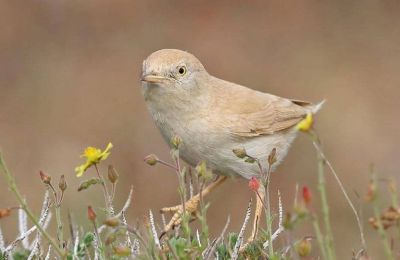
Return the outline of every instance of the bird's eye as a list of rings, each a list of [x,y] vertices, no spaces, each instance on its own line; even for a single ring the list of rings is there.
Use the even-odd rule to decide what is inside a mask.
[[[185,66],[181,66],[179,67],[178,68],[178,72],[181,76],[185,75],[187,71]]]

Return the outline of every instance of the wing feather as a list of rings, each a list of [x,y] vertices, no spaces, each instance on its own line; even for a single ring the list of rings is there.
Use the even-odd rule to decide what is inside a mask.
[[[270,135],[291,128],[301,121],[310,110],[312,104],[308,102],[288,99],[252,90],[239,85],[214,78],[219,81],[213,89],[216,93],[212,97],[225,97],[222,99],[216,98],[211,102],[214,113],[214,126],[227,128],[232,135],[240,137],[251,137],[263,135]]]

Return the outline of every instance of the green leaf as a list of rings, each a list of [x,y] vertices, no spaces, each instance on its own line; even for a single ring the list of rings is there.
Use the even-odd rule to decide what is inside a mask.
[[[16,250],[13,254],[13,258],[11,259],[16,260],[24,260],[28,259],[30,252],[30,251],[25,249],[21,249],[17,251]]]
[[[83,243],[84,243],[86,247],[90,247],[95,238],[93,233],[91,232],[87,232],[89,233],[86,233],[83,239]]]
[[[78,191],[80,191],[88,189],[90,186],[98,184],[102,184],[102,181],[101,180],[96,178],[91,178],[93,179],[90,179],[81,183],[78,188]]]

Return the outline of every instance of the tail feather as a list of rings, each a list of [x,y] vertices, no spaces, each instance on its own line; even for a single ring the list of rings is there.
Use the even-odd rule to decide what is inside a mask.
[[[313,113],[311,114],[316,114],[322,107],[326,101],[325,99],[323,100],[317,104],[314,104],[309,107],[309,112]]]

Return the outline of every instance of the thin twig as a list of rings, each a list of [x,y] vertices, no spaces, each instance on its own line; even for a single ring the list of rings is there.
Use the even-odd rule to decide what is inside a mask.
[[[313,144],[316,150],[317,150],[321,157],[329,168],[331,172],[334,176],[339,186],[354,214],[355,215],[358,226],[360,233],[361,242],[364,249],[367,249],[367,247],[363,229],[362,223],[357,211],[351,200],[348,195],[338,175],[332,165],[323,152],[319,144],[314,139]]]
[[[98,168],[97,164],[94,164],[98,178],[101,180],[101,184],[103,189],[103,192],[105,200],[107,212],[107,216],[109,217],[114,215],[114,211],[112,206],[111,203],[109,192],[107,186],[103,177],[100,173]]]
[[[28,229],[27,222],[27,216],[24,210],[23,209],[19,209],[18,211],[19,229],[19,234],[22,235],[26,233]],[[22,246],[26,249],[30,248],[29,247],[29,242],[28,237],[26,237],[20,242],[22,242]]]
[[[272,242],[277,238],[280,233],[284,231],[283,222],[283,207],[282,205],[280,192],[278,189],[278,202],[279,212],[278,229],[271,235],[271,239],[266,241],[263,245],[264,249],[265,249],[271,244],[272,247]]]
[[[1,252],[5,251],[5,245],[4,238],[1,227],[0,225],[0,250]]]
[[[216,247],[223,241],[226,231],[230,223],[230,216],[228,216],[226,223],[221,233],[213,245],[210,249],[211,250],[206,250],[209,251],[205,254],[203,256],[204,259],[211,259],[212,256],[215,251]]]
[[[151,232],[153,236],[154,241],[156,245],[160,250],[161,248],[161,247],[157,232],[155,226],[154,218],[153,214],[151,210],[149,210],[149,220],[151,228]]]
[[[243,237],[245,229],[250,218],[251,214],[251,206],[252,202],[250,199],[250,201],[247,208],[245,218],[240,231],[238,235],[238,237],[234,247],[234,250],[231,257],[232,260],[236,260],[238,258],[239,250],[241,247],[243,241]]]

